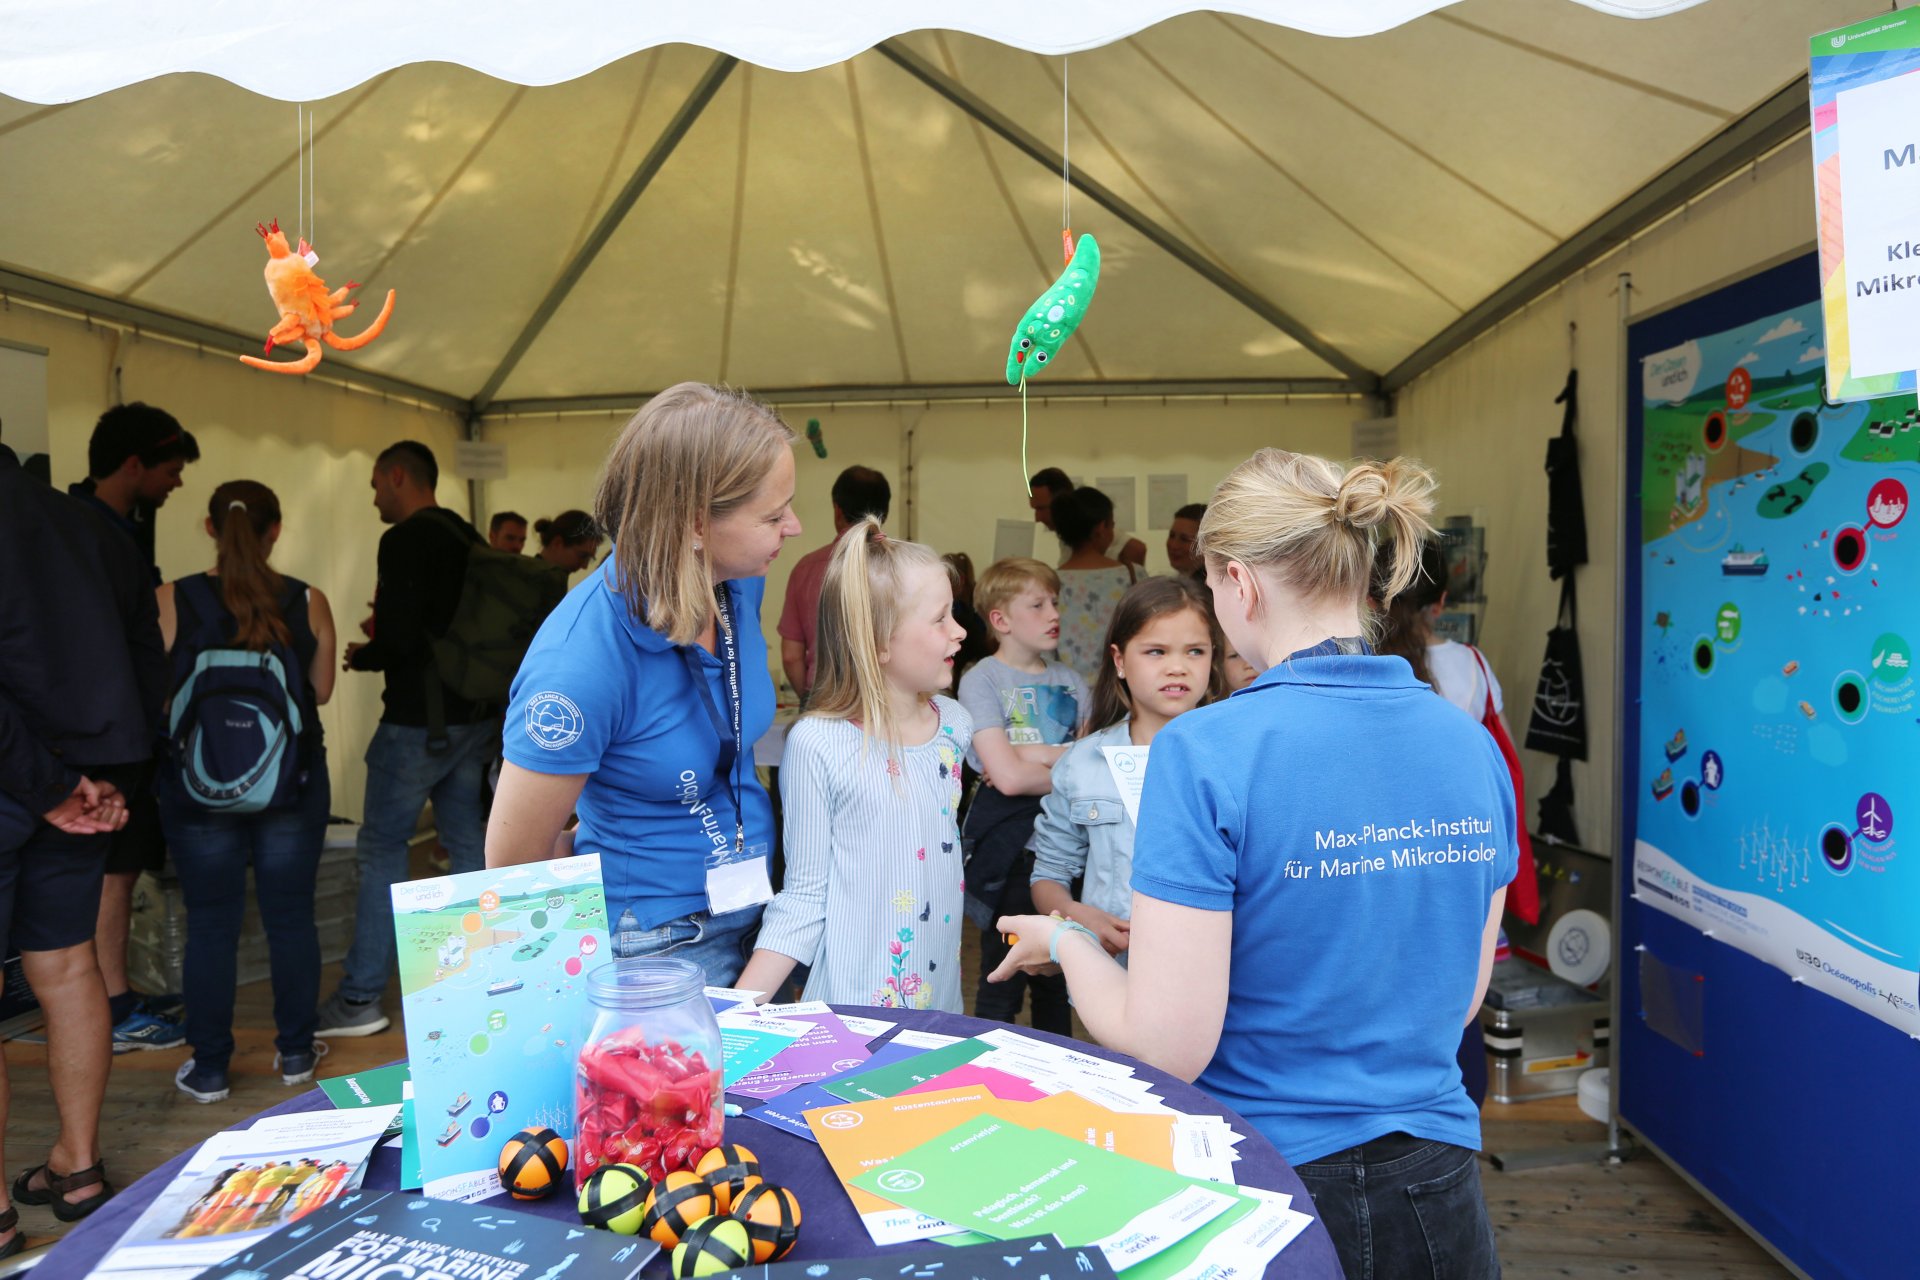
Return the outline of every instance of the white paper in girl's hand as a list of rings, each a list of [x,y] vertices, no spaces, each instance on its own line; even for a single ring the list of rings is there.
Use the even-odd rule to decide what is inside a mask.
[[[1110,773],[1118,789],[1123,806],[1130,820],[1137,825],[1139,820],[1139,806],[1147,768],[1149,746],[1103,746]]]

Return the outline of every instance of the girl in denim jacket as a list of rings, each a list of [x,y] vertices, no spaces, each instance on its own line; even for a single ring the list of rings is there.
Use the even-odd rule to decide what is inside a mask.
[[[1145,751],[1160,728],[1188,710],[1227,695],[1223,642],[1204,589],[1188,577],[1152,578],[1130,587],[1117,606],[1105,637],[1104,660],[1094,688],[1090,728],[1052,767],[1052,791],[1045,797],[1028,846],[1035,856],[1031,891],[1037,910],[1075,920],[1093,931],[1109,952],[1125,962],[1131,906],[1131,872],[1135,824],[1122,802],[1120,777],[1145,764]],[[1110,760],[1107,748],[1143,748],[1128,761]]]

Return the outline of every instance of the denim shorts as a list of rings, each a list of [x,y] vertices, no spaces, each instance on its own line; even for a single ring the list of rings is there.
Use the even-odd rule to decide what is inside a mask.
[[[620,959],[668,955],[693,961],[703,967],[708,985],[733,986],[749,957],[759,930],[762,908],[755,907],[716,916],[702,910],[670,920],[651,928],[640,928],[631,909],[623,911],[610,934],[613,956]]]

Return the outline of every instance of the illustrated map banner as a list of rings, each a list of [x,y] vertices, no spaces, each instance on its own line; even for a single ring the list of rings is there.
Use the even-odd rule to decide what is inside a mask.
[[[1913,641],[1920,638],[1920,523],[1906,524],[1911,491],[1920,491],[1920,409],[1911,395],[1836,405],[1825,404],[1821,305],[1812,302],[1649,355],[1641,363],[1639,562],[1640,726],[1630,778],[1637,779],[1634,891],[1641,904],[1674,916],[1887,1023],[1920,1034],[1920,844],[1905,858],[1902,843],[1920,840],[1920,709],[1915,696]]]

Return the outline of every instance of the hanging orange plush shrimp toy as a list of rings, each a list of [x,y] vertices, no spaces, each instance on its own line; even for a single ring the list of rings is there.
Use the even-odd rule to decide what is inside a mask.
[[[297,252],[291,248],[276,219],[271,226],[256,224],[270,257],[265,269],[266,285],[282,319],[270,330],[264,347],[267,355],[280,343],[301,342],[306,355],[293,362],[277,362],[246,355],[239,357],[246,365],[278,373],[303,374],[315,368],[322,358],[321,342],[340,350],[353,350],[365,345],[382,332],[392,312],[396,295],[389,289],[380,313],[366,330],[351,338],[338,337],[333,330],[334,322],[353,313],[359,304],[347,300],[349,291],[359,287],[355,281],[329,293],[324,281],[313,271],[310,246],[301,239]]]

